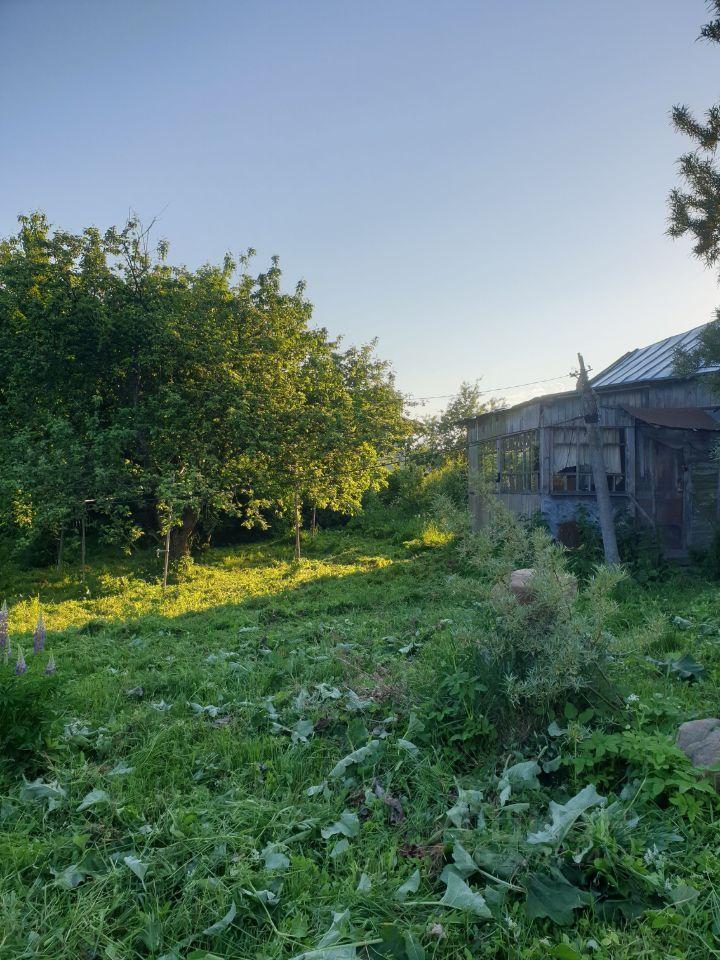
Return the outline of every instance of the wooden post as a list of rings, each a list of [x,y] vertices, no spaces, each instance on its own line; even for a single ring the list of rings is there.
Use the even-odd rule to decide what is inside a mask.
[[[163,582],[163,591],[165,591],[167,587],[168,573],[169,566],[170,546],[172,523],[172,516],[170,516],[168,523],[168,527],[165,540],[164,559]]]
[[[591,387],[582,355],[577,353],[580,367],[577,386],[582,395],[584,418],[591,463],[606,563],[615,565],[620,562],[617,544],[612,505],[609,492],[600,431],[598,426],[599,414],[597,398]]]
[[[81,515],[81,582],[85,583],[86,563],[86,522],[85,509],[83,506],[83,511]]]
[[[64,524],[61,524],[60,529],[57,560],[57,572],[59,575],[62,571],[63,550],[64,542]]]
[[[298,561],[301,559],[301,549],[300,526],[300,503],[297,491],[295,492],[294,507],[295,537],[295,560]]]

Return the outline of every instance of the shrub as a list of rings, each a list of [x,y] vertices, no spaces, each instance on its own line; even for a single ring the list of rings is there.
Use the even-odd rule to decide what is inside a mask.
[[[487,500],[488,521],[478,533],[469,532],[466,523],[453,524],[453,514],[445,500],[436,501],[436,529],[453,531],[454,569],[461,565],[464,576],[454,576],[451,589],[463,591],[479,613],[473,646],[477,652],[472,667],[485,690],[478,711],[503,730],[523,734],[544,723],[555,706],[580,693],[591,705],[611,696],[611,688],[604,671],[611,637],[606,628],[617,607],[612,594],[625,573],[618,567],[596,567],[580,596],[576,595],[575,582],[568,568],[567,551],[553,542],[546,528],[514,516],[492,496]],[[521,604],[509,588],[509,572],[520,567],[533,568],[532,590],[527,602]]]
[[[595,569],[604,560],[604,550],[601,532],[598,524],[590,515],[586,507],[582,504],[578,509],[575,516],[575,530],[577,537],[577,546],[568,547],[567,559],[569,568],[579,579],[584,580],[591,576]]]
[[[623,563],[638,583],[645,584],[659,580],[667,574],[669,566],[663,555],[660,542],[654,529],[645,523],[625,512],[616,521],[616,533],[619,553]]]
[[[445,530],[436,521],[428,521],[423,527],[418,537],[405,541],[405,545],[412,550],[430,549],[444,546],[452,541],[452,534]]]
[[[590,703],[607,696],[608,683],[603,672],[611,638],[606,627],[616,608],[612,593],[625,574],[620,568],[597,567],[578,598],[564,548],[554,543],[547,530],[537,524],[514,516],[491,495],[486,501],[487,522],[479,532],[456,536],[456,548],[463,556],[465,567],[476,574],[476,601],[481,617],[480,634],[475,641],[484,658],[480,677],[488,689],[488,717],[499,726],[526,733],[550,713],[554,705],[581,691]],[[527,603],[520,603],[509,587],[509,574],[514,568],[533,568],[532,592]]]
[[[467,510],[468,484],[468,472],[465,457],[456,457],[448,460],[440,466],[430,471],[424,475],[420,489],[421,495],[427,504],[431,504],[440,497],[465,511]]]
[[[527,603],[519,603],[506,581],[496,584],[490,602],[490,627],[487,637],[481,641],[493,663],[503,676],[508,707],[530,716],[547,714],[552,706],[569,695],[585,689],[589,700],[604,681],[603,667],[606,660],[610,638],[606,624],[616,608],[612,595],[614,588],[624,577],[620,568],[599,567],[587,584],[582,598],[577,598],[571,585],[563,549],[553,544],[547,533],[537,529],[530,537],[531,566],[534,570],[531,595]]]
[[[349,529],[357,529],[371,536],[386,537],[390,535],[399,542],[421,537],[423,528],[433,519],[438,520],[439,504],[446,504],[446,514],[450,508],[467,517],[467,470],[463,460],[458,458],[449,460],[435,469],[428,469],[412,462],[399,466],[390,473],[386,487],[380,491],[367,494],[364,500],[362,512],[349,520],[348,525]]]
[[[709,546],[706,551],[696,552],[690,552],[693,559],[701,569],[705,575],[714,580],[720,580],[720,527],[715,529]]]
[[[615,521],[618,550],[622,562],[638,583],[644,584],[657,580],[666,574],[668,565],[664,558],[656,533],[649,525],[623,511],[616,515]],[[575,520],[579,544],[568,551],[568,564],[573,573],[583,580],[592,575],[594,568],[604,560],[602,535],[598,523],[583,505],[577,511]]]
[[[580,743],[573,758],[568,761],[582,782],[590,775],[597,784],[619,792],[625,786],[629,786],[634,794],[642,793],[663,806],[672,805],[691,821],[717,797],[710,780],[700,778],[688,759],[670,738],[660,733],[649,733],[633,730],[625,730],[617,733],[595,732]]]
[[[29,656],[27,664],[20,650],[18,654],[19,671],[17,665],[10,660],[0,665],[0,763],[15,773],[32,771],[40,766],[42,757],[49,743],[52,726],[56,718],[55,699],[57,681],[52,656],[45,664],[40,656]]]
[[[485,491],[477,481],[473,484],[483,502],[487,520],[480,530],[474,533],[468,532],[465,538],[457,542],[470,568],[481,578],[491,584],[506,576],[515,568],[532,566],[532,535],[537,526],[533,521],[520,518],[512,513],[492,494]]]

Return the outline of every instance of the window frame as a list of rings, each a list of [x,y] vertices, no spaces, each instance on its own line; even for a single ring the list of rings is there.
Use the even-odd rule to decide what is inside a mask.
[[[579,497],[596,495],[591,465],[582,463],[581,448],[588,448],[587,431],[584,426],[571,427],[558,425],[550,428],[551,436],[549,466],[550,495],[560,497],[572,496]],[[623,426],[603,426],[598,428],[604,438],[609,430],[619,435],[619,440],[608,443],[603,440],[603,451],[607,447],[618,447],[621,472],[607,471],[607,461],[605,457],[609,494],[620,496],[627,496],[628,467],[627,458],[627,428]],[[555,452],[557,435],[560,430],[571,433],[575,440],[572,444],[565,443],[561,445],[575,448],[574,469],[566,468],[561,472],[555,472]]]
[[[478,472],[481,478],[491,483],[496,494],[540,494],[540,436],[538,428],[532,429],[511,433],[476,441]]]

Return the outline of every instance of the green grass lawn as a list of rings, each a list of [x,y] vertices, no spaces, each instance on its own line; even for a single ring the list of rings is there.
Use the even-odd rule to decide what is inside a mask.
[[[720,955],[720,840],[717,801],[670,744],[678,724],[690,717],[719,715],[720,597],[716,586],[687,571],[645,590],[630,584],[621,590],[609,676],[627,704],[585,715],[581,696],[559,709],[554,737],[541,731],[519,743],[497,737],[483,716],[467,708],[466,651],[478,640],[485,584],[475,583],[450,544],[423,551],[342,531],[320,535],[300,564],[292,563],[287,542],[210,552],[162,595],[154,555],[92,569],[84,586],[75,573],[9,573],[0,589],[7,592],[12,640],[30,651],[39,598],[58,669],[55,681],[60,714],[46,755],[25,781],[6,763],[0,784],[0,957],[81,960],[146,957],[350,960],[368,957],[421,958],[702,958]],[[565,804],[592,783],[604,798],[571,822],[559,843],[528,843],[550,820],[548,803]],[[701,680],[689,684],[645,659],[670,660],[687,651],[706,668]],[[515,764],[540,759],[537,774]]]

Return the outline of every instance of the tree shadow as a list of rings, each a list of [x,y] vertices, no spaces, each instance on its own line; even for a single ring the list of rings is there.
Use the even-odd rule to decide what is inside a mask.
[[[48,631],[48,644],[63,657],[78,652],[90,639],[121,640],[146,633],[194,634],[206,646],[214,636],[228,642],[241,630],[271,633],[281,625],[345,616],[362,612],[380,620],[389,602],[422,606],[428,594],[418,575],[424,559],[388,542],[328,536],[309,546],[307,558],[298,565],[284,554],[288,544],[275,542],[213,551],[191,568],[182,582],[171,584],[164,595],[156,577],[144,579],[151,558],[135,557],[119,562],[106,571],[91,571],[85,586],[64,578],[42,580],[43,572],[29,579],[33,587],[41,581],[40,600]],[[19,604],[11,605],[11,632],[15,640],[27,648],[35,622],[37,602],[25,582]]]
[[[7,564],[0,580],[0,596],[7,598],[9,606],[39,598],[41,605],[53,605],[72,601],[90,604],[99,598],[118,594],[132,583],[143,589],[159,588],[162,575],[162,559],[155,550],[144,550],[125,557],[110,557],[103,555],[96,561],[89,560],[83,580],[77,566],[66,566],[60,574],[53,567],[22,569]],[[289,578],[298,570],[292,556],[292,544],[285,538],[234,547],[213,548],[201,554],[185,570],[171,569],[168,597],[200,577],[205,569],[246,572],[269,566],[283,570]],[[307,543],[305,561],[330,563],[339,567],[355,565],[370,558],[393,559],[403,552],[397,546],[381,540],[360,540],[343,535],[331,536],[325,534]],[[160,591],[156,600],[163,599]]]

